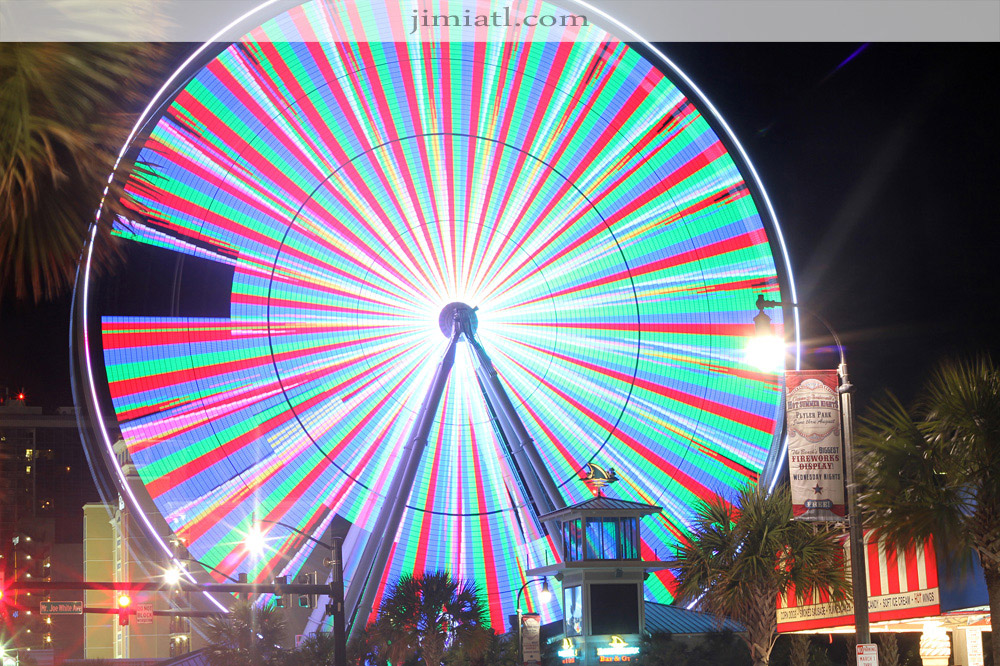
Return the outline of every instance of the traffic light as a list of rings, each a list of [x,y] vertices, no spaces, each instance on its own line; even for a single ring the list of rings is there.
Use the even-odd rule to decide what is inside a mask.
[[[280,608],[284,608],[286,604],[284,595],[285,587],[287,584],[287,576],[280,576],[275,578],[273,582],[275,602],[276,607]]]
[[[131,603],[131,600],[129,595],[125,593],[120,593],[117,599],[118,609],[118,622],[120,626],[128,626],[130,618],[129,607]]]
[[[317,596],[314,594],[308,593],[310,594],[299,594],[297,600],[298,607],[303,608],[316,608]],[[300,574],[298,578],[298,583],[302,585],[315,585],[318,578],[317,571],[310,574]]]

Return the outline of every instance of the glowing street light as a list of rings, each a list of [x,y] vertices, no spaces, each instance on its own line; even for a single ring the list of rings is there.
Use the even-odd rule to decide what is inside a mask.
[[[552,599],[552,595],[546,578],[543,581],[543,587],[539,597],[541,602],[544,604],[548,604]]]
[[[755,335],[747,340],[745,348],[745,354],[747,362],[764,372],[778,372],[784,365],[786,350],[784,339],[776,335],[773,330],[771,319],[763,310],[766,302],[761,295],[756,302],[759,312],[753,319],[755,327]]]
[[[170,586],[175,586],[180,583],[183,573],[181,567],[176,565],[165,570],[163,577],[166,584]]]
[[[784,341],[774,335],[766,337],[755,337],[748,339],[745,349],[746,361],[763,372],[776,372],[782,368],[785,354],[785,346]]]
[[[262,529],[255,516],[252,516],[251,525],[244,539],[244,545],[247,551],[255,558],[260,558],[266,552],[267,546],[265,537],[265,533]]]

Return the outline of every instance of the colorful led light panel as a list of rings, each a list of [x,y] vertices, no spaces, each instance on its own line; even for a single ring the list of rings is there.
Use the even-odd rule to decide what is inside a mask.
[[[436,325],[441,307],[456,300],[478,307],[480,337],[567,504],[592,496],[579,476],[588,461],[615,468],[622,481],[606,489],[609,496],[663,506],[663,515],[644,519],[642,555],[666,557],[684,533],[695,502],[758,480],[779,428],[781,389],[777,374],[754,372],[742,358],[758,292],[781,298],[771,236],[737,162],[696,104],[663,73],[672,71],[592,24],[585,40],[519,40],[516,30],[495,41],[399,41],[385,26],[407,21],[411,6],[311,2],[276,17],[223,50],[181,87],[142,141],[138,159],[147,164],[126,182],[147,219],[118,222],[118,235],[150,257],[168,257],[171,279],[157,282],[144,261],[132,261],[118,280],[167,285],[163,308],[151,296],[140,309],[113,300],[101,309],[101,341],[112,403],[134,464],[158,510],[195,556],[225,572],[247,571],[259,579],[296,571],[316,545],[269,522],[270,552],[253,562],[241,544],[253,517],[285,523],[323,540],[335,514],[353,523],[346,573],[350,581],[446,341]],[[495,627],[503,627],[528,569],[558,559],[530,505],[522,474],[494,430],[466,343],[462,344],[408,503],[384,581],[405,572],[444,570],[479,584]],[[648,597],[669,601],[670,574],[661,572],[647,582]],[[548,620],[560,613],[555,600],[542,610]],[[337,36],[362,32],[367,40],[346,41]],[[527,608],[539,608],[531,588]]]

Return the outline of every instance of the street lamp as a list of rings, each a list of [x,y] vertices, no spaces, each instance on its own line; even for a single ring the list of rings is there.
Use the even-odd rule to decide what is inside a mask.
[[[165,570],[163,577],[166,584],[171,587],[176,586],[181,580],[183,573],[181,568],[179,565],[173,566]]]
[[[763,312],[762,297],[756,302],[760,312],[754,317],[755,335],[747,340],[745,351],[746,357],[748,362],[761,370],[774,372],[780,370],[785,360],[785,340],[773,334],[770,316]]]
[[[251,519],[251,525],[244,539],[244,545],[246,549],[254,558],[258,559],[265,553],[267,545],[266,543],[265,534],[261,528],[255,514]]]
[[[543,604],[548,604],[552,597],[546,576],[538,578],[530,579],[524,583],[518,592],[516,600],[518,627],[518,644],[519,664],[523,663],[522,623],[521,596],[530,583],[542,581],[543,585],[539,598]]]
[[[856,463],[853,438],[854,430],[853,401],[852,395],[855,388],[849,380],[844,348],[837,333],[824,318],[816,313],[801,308],[821,323],[831,335],[838,350],[840,362],[838,368],[839,384],[838,391],[841,407],[845,456],[845,473],[851,566],[852,570],[852,594],[854,602],[854,616],[857,645],[870,643],[868,600],[862,519],[858,504],[854,473]],[[774,337],[769,317],[763,309],[786,306],[800,309],[797,303],[766,300],[763,295],[759,295],[755,303],[759,313],[754,317],[756,340]],[[774,369],[765,367],[761,369]]]

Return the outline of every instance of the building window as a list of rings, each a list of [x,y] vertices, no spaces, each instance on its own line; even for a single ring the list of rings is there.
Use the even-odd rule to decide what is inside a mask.
[[[620,522],[620,531],[621,529],[619,544],[621,549],[619,555],[619,559],[639,559],[639,555],[637,535],[637,518],[622,518]]]
[[[583,559],[583,527],[581,518],[571,521],[567,521],[563,523],[563,535],[564,561],[578,561]]]
[[[588,518],[586,526],[586,553],[585,558],[589,560],[619,560],[638,559],[637,518],[609,518]]]
[[[587,523],[586,546],[586,559],[591,560],[600,559],[598,560],[618,559],[618,518],[588,518]]]
[[[639,586],[635,584],[591,584],[589,590],[591,597],[591,635],[608,635],[637,634],[639,630]]]
[[[564,588],[564,631],[566,636],[577,636],[583,634],[582,619],[582,586],[572,586]]]

